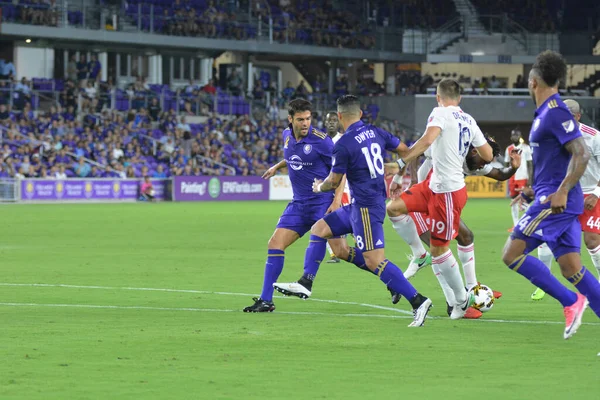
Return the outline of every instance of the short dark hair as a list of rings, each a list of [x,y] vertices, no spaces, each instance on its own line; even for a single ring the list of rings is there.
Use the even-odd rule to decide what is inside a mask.
[[[462,88],[460,84],[456,80],[449,78],[444,78],[438,83],[437,88],[437,94],[444,98],[457,99],[460,97]]]
[[[348,94],[349,95],[344,95],[338,98],[336,102],[337,104],[338,112],[343,113],[356,113],[356,112],[360,113],[360,101],[358,97],[354,95]]]
[[[535,62],[532,67],[537,76],[541,78],[544,82],[544,83],[550,87],[556,87],[560,85],[560,83],[565,81],[567,70],[567,65],[565,60],[561,54],[550,50],[546,50],[538,55]]]
[[[304,99],[299,98],[297,99],[291,100],[288,104],[288,113],[292,118],[297,113],[301,112],[310,111],[312,117],[312,103]]]

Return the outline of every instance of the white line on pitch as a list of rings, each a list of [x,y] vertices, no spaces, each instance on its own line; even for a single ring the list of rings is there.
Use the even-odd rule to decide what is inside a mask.
[[[27,283],[0,283],[0,286],[33,287],[49,287],[87,289],[120,290],[169,292],[180,293],[210,294],[236,296],[254,296],[253,294],[226,292],[217,292],[196,290],[155,288],[125,287],[89,286],[83,285]],[[388,318],[412,318],[412,312],[388,307],[362,303],[310,298],[311,301],[347,305],[355,305],[384,310],[404,314],[406,316],[374,314],[361,314],[349,313],[343,314],[337,313],[301,312],[293,312],[277,311],[278,314],[303,315],[325,315],[349,317],[365,317]],[[63,307],[86,308],[113,309],[128,309],[176,311],[221,312],[239,312],[239,310],[215,309],[183,308],[169,308],[138,306],[113,306],[91,305],[63,304],[10,303],[0,303],[0,306]],[[564,324],[563,322],[553,321],[515,320],[493,319],[479,319],[476,321],[495,323],[533,324],[544,325]],[[600,323],[594,323],[584,322],[583,325],[600,326]],[[433,319],[449,320],[448,318],[442,317],[427,317]],[[289,299],[292,297],[275,296],[282,299]]]
[[[247,296],[249,297],[256,296],[256,294],[239,293],[212,291],[192,290],[179,289],[157,288],[123,287],[93,286],[80,285],[58,284],[26,283],[0,283],[0,286],[33,287],[53,287],[64,288],[87,289],[114,290],[148,291],[179,293],[206,294],[237,296]],[[395,308],[363,303],[310,298],[309,301],[346,305],[353,305],[395,312],[412,316],[412,312]],[[286,299],[290,299],[293,297],[280,296],[276,296],[277,298]]]

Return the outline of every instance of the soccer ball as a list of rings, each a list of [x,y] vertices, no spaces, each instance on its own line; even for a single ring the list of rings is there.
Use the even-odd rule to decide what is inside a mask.
[[[495,298],[494,298],[492,290],[486,285],[479,284],[471,289],[471,291],[475,297],[475,301],[472,307],[482,312],[487,312],[493,307]]]

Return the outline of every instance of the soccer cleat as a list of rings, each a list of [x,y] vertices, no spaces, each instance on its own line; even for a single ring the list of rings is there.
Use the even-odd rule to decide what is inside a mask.
[[[581,294],[577,294],[577,298],[576,302],[572,305],[564,308],[564,313],[565,317],[566,325],[564,333],[564,340],[568,339],[576,333],[582,322],[582,317],[585,310],[588,304],[588,300]]]
[[[294,296],[298,297],[302,299],[306,299],[310,297],[312,293],[308,288],[297,282],[290,283],[274,283],[273,285],[274,289],[283,294],[287,296]]]
[[[391,295],[391,301],[394,305],[398,303],[402,297],[401,294],[395,292],[388,286],[387,288]]]
[[[538,288],[532,293],[531,298],[532,300],[537,301],[544,299],[545,293],[542,289]]]
[[[426,252],[424,256],[420,258],[413,257],[408,267],[404,273],[404,277],[408,280],[415,276],[418,271],[432,264],[432,258],[430,253]]]
[[[465,301],[453,307],[450,317],[453,320],[457,320],[463,318],[470,307],[474,304],[475,300],[475,295],[471,292],[467,292],[467,296]]]
[[[252,299],[256,302],[252,305],[244,308],[243,312],[253,313],[266,312],[272,312],[275,310],[275,306],[273,302],[271,301],[266,301],[256,297]]]
[[[432,306],[431,299],[426,298],[417,309],[413,309],[413,313],[414,317],[413,321],[407,327],[420,327],[424,325],[426,317]]]
[[[326,263],[341,263],[340,258],[336,257],[337,256],[333,256],[328,260],[327,259]]]
[[[483,314],[482,312],[478,310],[473,307],[469,307],[464,315],[463,319],[480,319]],[[453,309],[454,308],[447,303],[447,313],[450,317]]]

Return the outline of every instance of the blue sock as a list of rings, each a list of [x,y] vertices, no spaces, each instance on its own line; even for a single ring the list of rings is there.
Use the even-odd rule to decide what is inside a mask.
[[[419,293],[417,291],[404,276],[402,272],[397,266],[387,259],[379,264],[375,272],[380,278],[380,280],[395,292],[400,294],[410,301],[412,299]]]
[[[515,260],[509,267],[511,269],[527,278],[533,284],[543,290],[551,296],[559,301],[564,307],[573,305],[577,299],[577,295],[568,289],[555,278],[548,269],[539,259],[527,255],[523,255]]]
[[[284,250],[269,249],[267,261],[265,267],[264,280],[262,292],[260,298],[266,301],[272,301],[273,294],[274,292],[273,283],[275,283],[280,275],[283,269],[284,263]]]
[[[358,248],[354,247],[350,247],[349,252],[348,258],[346,261],[353,264],[358,267],[358,268],[372,273],[375,274],[375,272],[371,271],[367,266],[361,251]]]
[[[588,299],[590,307],[599,318],[600,316],[600,284],[592,274],[583,266],[579,272],[568,278],[568,279],[578,290],[582,294]]]
[[[313,281],[315,278],[318,271],[320,265],[326,253],[326,239],[324,239],[315,235],[311,235],[309,240],[309,244],[306,250],[304,264],[304,273],[303,278]]]

